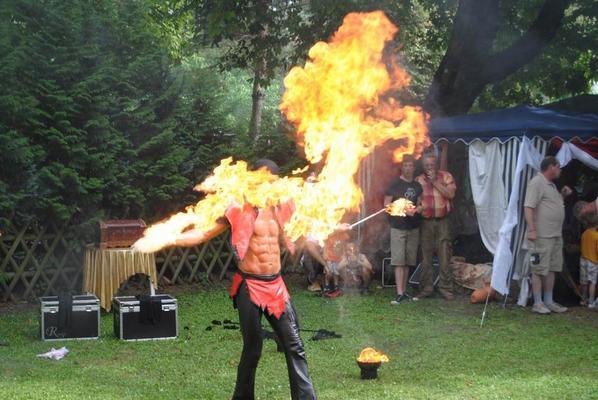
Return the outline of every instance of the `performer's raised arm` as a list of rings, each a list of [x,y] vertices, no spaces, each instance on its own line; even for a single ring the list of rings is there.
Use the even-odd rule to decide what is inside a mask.
[[[228,226],[224,219],[218,219],[210,229],[206,230],[193,229],[176,234],[176,230],[171,229],[164,232],[160,230],[160,224],[158,224],[158,230],[154,231],[146,232],[143,237],[138,240],[133,244],[132,249],[139,252],[148,253],[156,252],[166,247],[173,246],[193,246],[209,240],[217,236],[226,230]]]
[[[189,230],[184,232],[177,236],[175,240],[174,245],[179,246],[191,247],[208,241],[224,232],[228,227],[228,225],[223,223],[217,222],[213,228],[207,231],[196,229]]]

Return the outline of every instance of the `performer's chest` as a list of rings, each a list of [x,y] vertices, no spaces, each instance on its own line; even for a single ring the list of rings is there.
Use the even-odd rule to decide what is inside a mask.
[[[254,225],[254,237],[271,237],[278,238],[279,232],[279,227],[275,217],[274,212],[270,209],[260,209]]]

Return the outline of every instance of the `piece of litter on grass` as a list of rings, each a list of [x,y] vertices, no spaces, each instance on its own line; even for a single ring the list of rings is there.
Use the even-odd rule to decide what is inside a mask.
[[[52,347],[50,351],[46,352],[47,353],[38,354],[37,357],[42,358],[46,358],[55,360],[59,360],[65,357],[69,352],[69,350],[65,347],[59,348],[61,349],[56,349]]]

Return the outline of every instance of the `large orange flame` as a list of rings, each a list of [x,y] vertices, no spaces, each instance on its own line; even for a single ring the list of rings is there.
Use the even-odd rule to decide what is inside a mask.
[[[409,75],[395,63],[384,64],[383,53],[386,43],[393,39],[397,29],[381,11],[368,13],[351,13],[346,16],[341,26],[329,43],[317,42],[309,52],[309,60],[304,67],[294,67],[284,80],[285,90],[280,108],[288,120],[296,126],[299,141],[304,147],[308,162],[313,164],[324,160],[324,166],[314,182],[306,183],[300,178],[286,178],[278,179],[267,173],[248,171],[245,162],[233,163],[231,159],[224,160],[198,188],[209,193],[205,199],[160,224],[150,227],[136,247],[145,251],[154,251],[173,242],[173,238],[189,226],[208,230],[231,203],[249,203],[260,208],[292,197],[296,207],[293,217],[285,227],[286,234],[293,240],[308,235],[322,241],[332,233],[347,211],[357,210],[363,196],[354,178],[361,160],[386,141],[401,139],[402,143],[395,152],[395,160],[400,161],[403,154],[412,153],[418,156],[428,143],[426,123],[427,116],[418,107],[402,106],[389,93],[404,88],[409,82]]]
[[[361,160],[373,151],[375,147],[391,139],[403,139],[403,144],[394,155],[399,161],[404,153],[420,153],[428,142],[425,116],[418,107],[402,107],[390,96],[386,100],[381,97],[408,84],[410,76],[395,64],[388,69],[383,60],[383,51],[386,43],[395,36],[397,29],[381,11],[367,13],[351,13],[346,16],[342,25],[329,43],[320,42],[313,46],[309,53],[310,59],[303,68],[294,67],[284,81],[286,90],[280,107],[290,122],[295,124],[299,138],[304,143],[307,160],[314,164],[325,158],[325,164],[316,182],[309,191],[295,200],[297,209],[285,230],[293,240],[308,232],[314,237],[323,240],[332,232],[347,210],[356,210],[362,200],[362,194],[354,179]]]
[[[358,361],[364,363],[371,363],[388,362],[389,358],[381,352],[374,349],[370,347],[365,347],[361,352],[357,360]]]

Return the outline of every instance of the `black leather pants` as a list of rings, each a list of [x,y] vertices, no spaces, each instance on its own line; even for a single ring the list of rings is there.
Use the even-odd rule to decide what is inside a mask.
[[[284,350],[287,365],[290,384],[291,396],[292,400],[311,400],[317,398],[308,371],[303,344],[299,336],[298,325],[295,310],[290,302],[286,304],[285,311],[279,319],[264,312],[250,300],[246,284],[244,281],[239,288],[234,300],[239,313],[240,326],[243,339],[243,349],[238,368],[236,385],[233,400],[254,400],[255,374],[262,350],[263,341],[261,323],[261,317],[264,313],[277,336]]]

